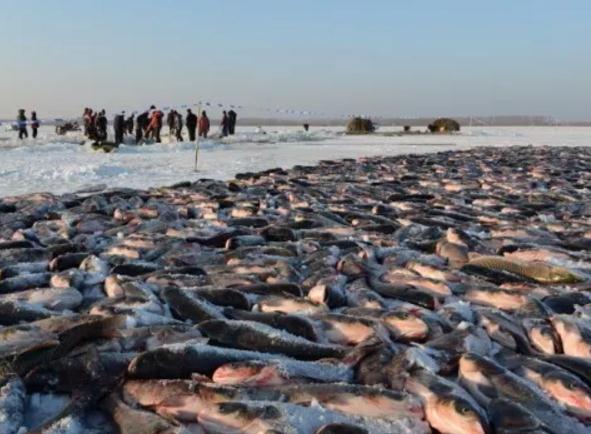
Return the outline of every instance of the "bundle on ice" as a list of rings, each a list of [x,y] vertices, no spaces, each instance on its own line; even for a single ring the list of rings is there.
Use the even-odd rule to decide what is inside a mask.
[[[428,129],[433,133],[440,133],[455,132],[460,131],[460,124],[456,121],[452,119],[448,118],[440,118],[435,120],[435,121],[428,125]]]
[[[347,125],[347,134],[370,134],[375,132],[376,128],[372,120],[367,118],[356,117],[351,119]]]
[[[56,134],[60,135],[64,135],[69,132],[72,131],[80,131],[80,127],[78,123],[79,122],[73,121],[75,122],[70,122],[60,123],[56,124],[55,128]]]

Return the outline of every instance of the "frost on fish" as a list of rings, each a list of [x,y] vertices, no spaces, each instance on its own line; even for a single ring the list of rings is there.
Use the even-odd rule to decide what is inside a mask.
[[[223,430],[224,426],[240,427],[243,423],[244,428],[254,420],[258,421],[261,427],[270,430],[277,430],[283,433],[306,434],[313,433],[326,424],[345,423],[355,426],[363,427],[370,434],[382,434],[386,433],[395,434],[418,434],[431,432],[427,424],[423,421],[411,417],[392,420],[345,415],[325,408],[316,404],[306,407],[271,401],[232,401],[218,404],[216,409],[208,409],[199,413],[198,420],[206,429],[210,426]],[[260,415],[241,422],[240,415],[246,412],[255,415]],[[233,414],[235,409],[237,415]]]
[[[19,377],[12,376],[2,380],[0,387],[0,433],[15,434],[20,430],[24,420],[24,414],[26,399],[26,394],[25,387]]]

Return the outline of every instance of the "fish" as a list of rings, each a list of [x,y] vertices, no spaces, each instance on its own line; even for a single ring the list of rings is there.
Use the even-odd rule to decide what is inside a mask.
[[[102,406],[111,416],[115,423],[120,434],[148,434],[173,433],[190,432],[185,430],[177,429],[178,426],[163,418],[151,412],[133,408],[126,404],[117,395],[112,394],[103,401]]]
[[[159,378],[163,379],[172,378],[189,378],[193,372],[211,377],[220,366],[230,363],[254,360],[265,361],[277,360],[282,363],[304,372],[308,369],[313,370],[324,370],[327,378],[349,378],[352,374],[350,367],[343,363],[315,361],[302,361],[263,352],[218,347],[198,341],[189,340],[183,343],[166,345],[137,355],[130,363],[128,367],[128,373],[134,378]]]
[[[345,354],[345,348],[337,346],[317,343],[269,326],[252,321],[222,320],[217,319],[200,322],[198,326],[200,331],[216,343],[228,345],[232,344],[237,348],[248,349],[270,353],[281,354],[301,360],[316,360],[324,358],[342,358]]]
[[[557,405],[552,402],[540,389],[511,372],[491,359],[466,352],[461,358],[459,363],[460,381],[482,406],[486,406],[496,397],[509,399],[525,407],[537,418],[553,430],[559,432],[564,426],[568,426],[570,431],[574,433],[582,433],[588,430],[571,418],[562,413]]]
[[[523,377],[528,379],[535,383],[551,397],[555,400],[571,414],[583,422],[591,421],[591,388],[575,375],[557,366],[547,362],[528,357],[518,357],[515,362],[517,366],[514,371]]]
[[[267,313],[250,311],[231,308],[227,308],[223,310],[223,314],[226,318],[236,320],[254,321],[260,323],[268,325],[276,329],[280,329],[292,334],[314,342],[318,342],[320,338],[320,334],[312,318],[300,315],[295,315],[273,312]]]
[[[532,348],[544,354],[557,354],[562,353],[562,346],[560,338],[551,325],[546,320],[528,318],[522,321]]]
[[[195,294],[188,291],[184,291],[178,288],[169,287],[163,290],[161,294],[163,300],[167,302],[174,314],[179,318],[183,320],[188,320],[194,323],[199,323],[203,321],[214,319],[220,319],[224,318],[220,308]]]
[[[39,273],[21,274],[16,276],[0,280],[0,294],[14,293],[15,292],[22,291],[38,287],[43,287],[48,285],[52,276],[51,273],[41,272]]]
[[[387,419],[398,419],[409,417],[423,418],[423,408],[415,398],[405,393],[374,387],[338,383],[336,384],[302,384],[273,386],[267,387],[265,391],[277,391],[286,402],[306,406],[318,404],[325,408],[346,414],[365,417]]]
[[[523,434],[527,433],[548,434],[560,432],[552,429],[546,425],[533,414],[525,407],[511,400],[503,398],[493,399],[489,406],[489,410],[491,417],[492,424],[495,433],[502,434]]]
[[[591,225],[587,186],[591,184],[591,151],[586,147],[487,147],[423,154],[322,161],[315,165],[242,173],[227,181],[200,179],[141,190],[103,186],[66,194],[33,194],[0,198],[0,431],[46,433],[152,432],[194,434],[238,432],[334,434],[431,432],[452,433],[584,433],[590,427],[591,349]]]
[[[528,262],[516,260],[510,260],[503,257],[491,256],[482,256],[469,261],[469,265],[480,267],[492,270],[496,270],[508,272],[542,284],[557,283],[571,284],[583,282],[584,279],[566,268],[553,266],[540,262]]]
[[[566,355],[585,358],[591,358],[591,328],[589,328],[583,323],[575,318],[565,315],[555,315],[550,318],[551,324],[556,332],[560,337],[563,351]]]
[[[368,433],[375,434],[387,432],[395,434],[410,429],[417,433],[425,433],[429,432],[427,427],[418,420],[412,418],[397,420],[366,419],[344,415],[319,407],[304,407],[286,403],[259,401],[236,401],[217,403],[212,404],[201,410],[191,405],[191,398],[180,396],[168,403],[169,414],[179,417],[183,416],[191,420],[196,416],[197,421],[210,433],[245,433],[278,432],[286,434],[295,433],[307,433],[314,434],[327,423],[340,423],[361,424]]]
[[[473,434],[485,434],[490,432],[486,413],[474,400],[469,394],[456,385],[426,371],[421,370],[412,374],[406,383],[406,390],[419,397],[423,402],[426,419],[431,427],[444,434],[454,434],[458,433]]]

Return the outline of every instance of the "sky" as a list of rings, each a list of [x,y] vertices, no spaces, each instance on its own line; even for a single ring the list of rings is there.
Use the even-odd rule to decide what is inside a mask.
[[[591,0],[556,1],[536,0],[416,0],[412,1],[386,0],[156,0],[28,0],[24,2],[0,0],[0,118],[14,118],[18,108],[36,109],[41,118],[79,115],[85,105],[110,111],[142,109],[153,103],[161,106],[189,104],[204,100],[240,105],[250,114],[262,107],[318,111],[334,115],[353,113],[379,116],[500,115],[524,114],[553,116],[566,120],[591,120]]]

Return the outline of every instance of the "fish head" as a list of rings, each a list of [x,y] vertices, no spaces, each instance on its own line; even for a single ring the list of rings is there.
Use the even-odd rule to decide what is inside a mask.
[[[466,387],[481,405],[484,405],[497,396],[494,381],[495,377],[505,372],[504,369],[495,363],[485,358],[473,353],[465,353],[460,357],[459,364],[459,375],[461,383]]]
[[[417,315],[401,309],[392,312],[383,317],[383,319],[386,324],[394,333],[397,338],[400,338],[412,340],[423,339],[427,337],[429,333],[429,328],[426,322]]]
[[[556,354],[561,352],[561,345],[560,338],[551,326],[544,321],[532,320],[524,320],[524,326],[531,344],[535,349],[545,354]]]
[[[574,413],[582,416],[586,420],[591,420],[591,388],[574,376],[564,372],[557,370],[544,375],[542,380],[545,390],[561,403]]]
[[[226,334],[228,330],[227,324],[222,320],[211,319],[211,320],[202,321],[198,326],[199,331],[203,333],[207,336],[220,336]]]
[[[488,423],[478,410],[465,399],[454,395],[438,396],[435,403],[436,411],[441,421],[441,427],[453,427],[453,433],[470,434],[485,434],[489,433]],[[429,410],[427,416],[428,422],[430,417]],[[443,430],[434,425],[435,429]]]
[[[214,373],[212,378],[215,383],[229,385],[234,385],[238,384],[245,385],[267,386],[283,384],[288,381],[287,377],[281,370],[277,364],[255,361],[230,363],[220,366]]]
[[[568,269],[561,267],[551,267],[548,272],[547,279],[549,283],[557,283],[572,284],[581,283],[585,281],[583,277],[574,273]]]

